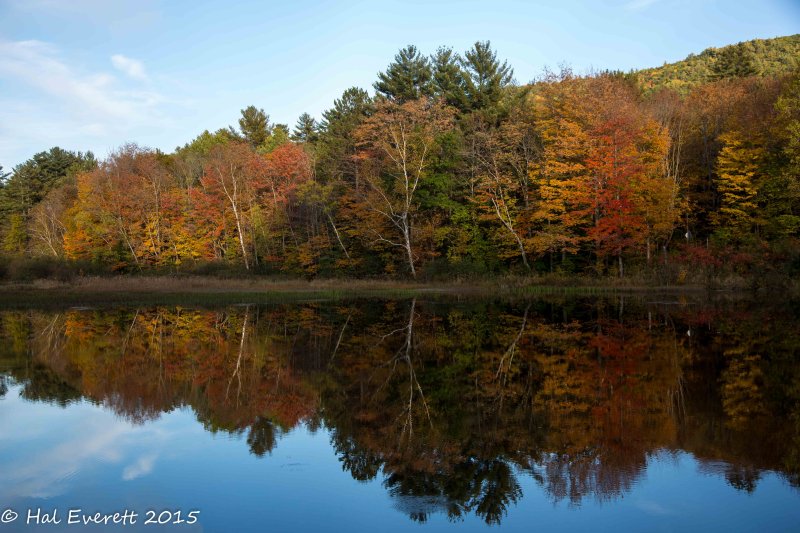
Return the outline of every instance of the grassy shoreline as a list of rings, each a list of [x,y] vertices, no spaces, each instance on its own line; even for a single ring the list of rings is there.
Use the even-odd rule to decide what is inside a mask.
[[[370,298],[390,298],[401,299],[417,297],[452,300],[479,298],[513,299],[547,295],[580,296],[628,294],[672,294],[707,294],[709,289],[700,285],[657,286],[623,280],[576,278],[550,278],[503,277],[494,279],[427,282],[380,280],[321,279],[309,281],[301,280],[260,278],[232,279],[198,276],[147,276],[124,275],[112,277],[80,277],[70,281],[38,280],[30,282],[0,284],[0,307],[51,307],[160,304],[205,305],[221,305],[243,303],[276,303],[315,300],[348,300]],[[714,293],[747,293],[739,290],[714,291]]]

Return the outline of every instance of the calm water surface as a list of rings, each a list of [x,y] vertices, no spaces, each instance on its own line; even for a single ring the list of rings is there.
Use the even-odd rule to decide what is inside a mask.
[[[244,305],[206,309],[173,307],[0,311],[0,508],[19,512],[17,520],[0,525],[0,531],[475,531],[479,530],[672,531],[798,531],[800,522],[800,308],[796,303],[617,297],[456,303],[417,300],[302,303],[266,306]],[[89,513],[137,512],[137,524],[120,527],[67,525],[69,509]],[[26,524],[28,509],[60,518],[61,524]],[[149,509],[162,519],[187,520],[183,524],[144,525]],[[197,511],[195,524],[187,523],[190,511]]]

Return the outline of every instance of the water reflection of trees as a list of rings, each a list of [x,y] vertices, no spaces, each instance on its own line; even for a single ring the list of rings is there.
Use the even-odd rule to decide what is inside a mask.
[[[327,426],[343,467],[357,480],[381,479],[399,509],[420,522],[436,511],[455,519],[474,513],[489,523],[497,523],[522,496],[520,476],[532,476],[553,500],[578,505],[584,498],[613,499],[625,494],[639,480],[652,455],[687,450],[697,455],[704,470],[723,477],[736,489],[754,491],[764,470],[775,470],[797,485],[800,468],[800,377],[798,328],[789,311],[743,304],[727,306],[674,306],[605,300],[508,304],[478,303],[455,306],[414,300],[401,301],[233,307],[215,310],[158,307],[129,310],[71,310],[59,313],[3,312],[0,370],[22,385],[23,397],[65,405],[82,397],[104,405],[132,422],[143,423],[175,408],[190,406],[207,429],[242,434],[254,455],[268,455],[284,433],[304,421],[311,427]]]

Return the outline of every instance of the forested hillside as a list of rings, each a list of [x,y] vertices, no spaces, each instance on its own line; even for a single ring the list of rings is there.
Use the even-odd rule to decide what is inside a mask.
[[[254,106],[243,109],[237,126],[204,133],[169,154],[128,143],[102,162],[90,154],[51,149],[14,168],[0,188],[0,223],[8,276],[24,259],[38,256],[107,271],[135,272],[148,270],[210,272],[220,268],[289,275],[427,277],[546,272],[608,276],[646,275],[665,283],[721,275],[793,277],[800,269],[800,75],[789,59],[798,57],[799,36],[708,50],[685,61],[631,76],[611,72],[579,77],[566,69],[525,87],[515,84],[512,69],[485,41],[462,53],[443,47],[428,55],[411,45],[401,50],[374,83],[374,95],[357,86],[347,89],[318,120],[304,113],[293,127],[272,123],[265,111]]]
[[[691,54],[684,60],[654,68],[640,70],[633,74],[643,89],[650,90],[661,88],[669,88],[684,92],[698,85],[726,77],[747,75],[776,76],[785,75],[800,67],[800,34],[770,39],[756,39],[719,48],[709,48],[698,54]]]

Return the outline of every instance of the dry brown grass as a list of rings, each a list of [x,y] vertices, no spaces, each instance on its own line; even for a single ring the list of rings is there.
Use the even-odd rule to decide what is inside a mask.
[[[38,280],[25,283],[0,283],[0,308],[143,305],[193,305],[208,306],[241,303],[276,303],[315,300],[347,300],[367,298],[381,298],[400,299],[419,297],[452,300],[479,298],[499,298],[505,300],[536,297],[602,297],[618,294],[704,293],[702,286],[658,287],[638,284],[624,285],[619,282],[611,284],[606,280],[576,277],[570,278],[507,276],[483,280],[458,280],[443,282],[420,282],[396,280],[362,279],[321,279],[311,280],[263,278],[238,278],[234,279],[199,276],[157,276],[122,275],[113,277],[93,276],[76,277],[70,281]]]
[[[198,276],[183,276],[179,277],[161,276],[118,276],[114,277],[82,277],[66,282],[51,280],[38,280],[24,284],[9,284],[4,287],[18,290],[26,287],[37,290],[71,291],[82,292],[127,292],[131,293],[150,292],[184,293],[207,292],[316,292],[341,291],[431,290],[431,286],[420,283],[385,280],[342,280],[330,279],[306,281],[302,280],[277,280],[252,278],[246,279],[228,279]],[[459,284],[446,284],[450,285],[464,287]],[[437,287],[445,288],[437,283]]]
[[[41,279],[23,283],[18,282],[0,284],[0,295],[28,291],[40,293],[105,294],[115,293],[144,294],[215,294],[219,293],[262,294],[266,293],[283,294],[345,294],[396,293],[418,294],[431,293],[493,296],[531,292],[553,291],[562,292],[633,291],[693,291],[702,288],[697,286],[658,287],[641,283],[627,283],[623,280],[595,279],[579,277],[568,278],[505,276],[480,280],[458,280],[431,282],[406,280],[354,279],[316,279],[312,280],[263,278],[222,278],[206,276],[155,276],[122,275],[118,276],[94,276],[76,277],[69,281]]]

